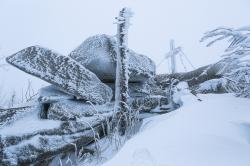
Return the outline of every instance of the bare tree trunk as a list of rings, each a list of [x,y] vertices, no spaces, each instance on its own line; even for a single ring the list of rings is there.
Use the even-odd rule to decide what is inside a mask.
[[[118,19],[117,17],[118,24],[118,28],[117,41],[118,45],[117,54],[117,58],[116,79],[116,92],[115,96],[116,100],[115,109],[117,113],[118,122],[120,133],[123,135],[125,132],[127,124],[127,119],[128,107],[127,103],[128,93],[128,82],[129,78],[128,73],[128,68],[127,64],[128,58],[127,52],[128,54],[128,49],[127,42],[128,36],[129,18],[131,17],[131,13],[129,9],[128,8],[124,8],[120,11]]]

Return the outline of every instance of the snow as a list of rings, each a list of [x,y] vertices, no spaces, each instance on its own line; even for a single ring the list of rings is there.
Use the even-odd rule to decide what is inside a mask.
[[[104,166],[176,166],[248,166],[250,162],[250,136],[249,132],[250,128],[250,110],[249,112],[250,103],[250,99],[237,98],[230,94],[212,94],[202,95],[198,96],[203,100],[200,102],[193,96],[188,94],[181,97],[183,102],[183,106],[177,110],[168,114],[153,117],[146,120],[145,121],[140,133],[128,141],[120,151],[115,156],[115,157],[103,165]]]
[[[14,136],[20,135],[27,134],[39,131],[46,129],[52,129],[60,127],[61,122],[60,121],[52,120],[48,120],[40,119],[38,115],[38,110],[37,112],[33,112],[29,115],[16,121],[12,124],[3,128],[0,129],[0,135],[3,136],[9,136],[16,135]]]

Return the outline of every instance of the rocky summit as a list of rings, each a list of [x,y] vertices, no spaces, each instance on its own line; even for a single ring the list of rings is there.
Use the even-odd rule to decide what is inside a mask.
[[[111,88],[101,82],[96,75],[69,57],[64,56],[54,52],[51,50],[38,46],[32,46],[18,52],[15,54],[7,58],[7,62],[25,72],[35,76],[52,84],[59,88],[61,90],[78,98],[90,101],[95,103],[102,104],[111,100],[112,96],[112,92]]]
[[[90,37],[87,39],[79,46],[68,55],[74,59],[88,69],[93,72],[104,82],[115,82],[116,66],[116,47],[117,43],[114,37],[109,36],[104,34],[102,35],[98,35]],[[146,81],[150,77],[154,76],[156,71],[155,64],[151,59],[146,56],[137,53],[129,49],[128,52],[128,62],[129,78],[129,82],[142,82]]]
[[[46,166],[51,165],[58,165],[59,160],[66,166],[69,159],[76,165],[78,158],[86,157],[90,154],[98,153],[96,149],[91,148],[90,144],[103,137],[111,133],[112,118],[114,117],[114,101],[116,65],[116,42],[114,38],[106,35],[99,35],[88,38],[80,46],[70,53],[69,57],[59,54],[49,49],[38,46],[32,46],[22,50],[6,58],[7,62],[25,72],[53,84],[40,89],[37,97],[28,105],[24,103],[22,107],[18,106],[13,108],[0,109],[0,165],[6,166],[33,165]],[[168,106],[170,103],[165,92],[154,78],[155,74],[155,63],[149,58],[129,50],[129,54],[128,67],[129,71],[128,98],[128,105],[132,112],[141,112],[140,118],[156,112],[155,109],[164,106]],[[80,150],[83,156],[76,155]]]

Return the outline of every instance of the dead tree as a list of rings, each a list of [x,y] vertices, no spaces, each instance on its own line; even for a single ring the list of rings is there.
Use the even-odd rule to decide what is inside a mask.
[[[117,114],[119,132],[123,135],[125,132],[127,124],[127,120],[128,108],[127,102],[128,94],[128,82],[129,78],[128,73],[128,36],[129,20],[132,15],[131,11],[127,8],[123,8],[120,12],[118,17],[116,18],[118,27],[117,31],[117,58],[116,77],[116,81],[115,106],[115,110]]]

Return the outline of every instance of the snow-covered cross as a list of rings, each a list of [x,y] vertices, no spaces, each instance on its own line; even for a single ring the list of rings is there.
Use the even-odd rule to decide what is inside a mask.
[[[182,50],[182,47],[175,47],[174,40],[171,40],[170,43],[170,50],[169,52],[165,54],[164,58],[162,60],[157,66],[158,68],[164,61],[165,60],[170,59],[171,61],[171,72],[172,74],[177,72],[177,56],[179,56],[181,63],[183,66],[186,72],[187,70],[187,68],[184,62],[183,56],[184,57],[186,62],[194,69],[195,69],[195,68],[191,62],[188,58],[184,53]]]

